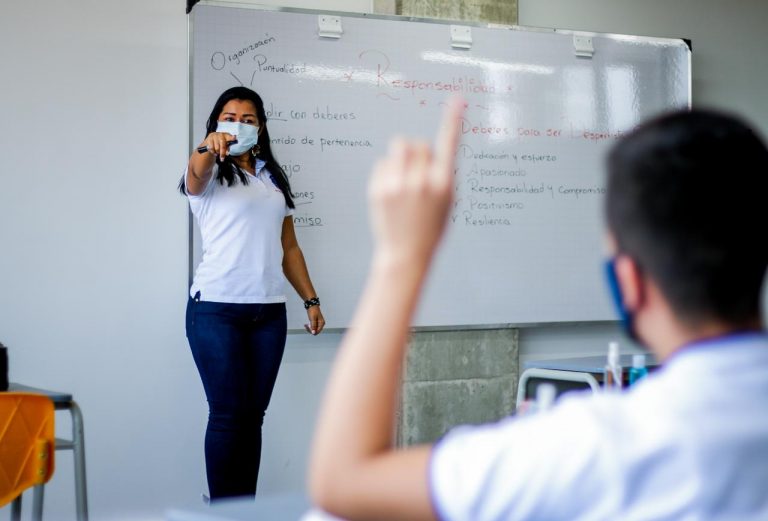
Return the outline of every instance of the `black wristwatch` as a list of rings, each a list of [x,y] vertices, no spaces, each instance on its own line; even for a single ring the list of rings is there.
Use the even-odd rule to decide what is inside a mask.
[[[318,297],[314,297],[304,301],[304,305],[305,309],[309,309],[310,307],[320,305],[320,301]]]

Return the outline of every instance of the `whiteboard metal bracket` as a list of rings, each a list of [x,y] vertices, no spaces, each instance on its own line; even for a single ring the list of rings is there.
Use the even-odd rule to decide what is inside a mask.
[[[578,57],[592,58],[594,54],[594,49],[592,40],[592,36],[587,36],[575,34],[573,37],[573,41],[575,50],[575,55]]]
[[[451,47],[457,49],[470,49],[472,45],[472,40],[471,27],[468,26],[450,25],[451,41]]]
[[[329,15],[318,15],[318,33],[321,38],[327,38],[340,39],[343,32],[341,20],[341,17]]]

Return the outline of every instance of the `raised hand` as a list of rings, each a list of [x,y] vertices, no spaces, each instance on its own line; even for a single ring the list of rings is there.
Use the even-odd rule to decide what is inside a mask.
[[[375,245],[375,260],[414,262],[428,263],[442,235],[453,198],[454,163],[459,137],[460,120],[464,110],[464,102],[458,98],[448,103],[435,143],[434,153],[428,143],[395,138],[390,145],[388,155],[376,164],[369,186],[369,196]]]

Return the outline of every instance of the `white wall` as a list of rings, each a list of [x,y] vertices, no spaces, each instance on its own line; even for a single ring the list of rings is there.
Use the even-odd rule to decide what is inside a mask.
[[[42,0],[4,2],[0,11],[0,94],[0,151],[4,159],[0,172],[0,340],[10,347],[10,374],[12,381],[72,392],[84,412],[90,511],[93,520],[161,518],[165,507],[198,501],[204,489],[203,437],[207,410],[204,395],[184,335],[184,313],[187,285],[187,204],[174,189],[187,159],[187,20],[184,1]],[[330,335],[309,344],[292,338],[268,418],[263,473],[263,492],[301,489],[306,449],[318,399],[339,335]],[[71,452],[57,452],[57,472],[46,489],[46,519],[75,519]],[[323,1],[324,9],[368,8],[370,1]],[[57,429],[63,435],[70,426],[66,414],[57,414]]]
[[[187,213],[185,201],[173,191],[187,157],[186,19],[183,1],[43,0],[4,2],[0,19],[0,44],[2,75],[0,134],[0,340],[10,346],[11,380],[73,392],[85,414],[89,494],[92,520],[160,518],[165,507],[193,503],[205,488],[202,444],[206,411],[204,396],[184,337],[183,320],[187,279]],[[728,106],[749,114],[768,130],[768,109],[759,94],[766,83],[765,30],[758,24],[768,16],[768,6],[759,0],[739,2],[739,10],[714,0],[659,1],[603,0],[520,0],[520,24],[693,38],[694,44],[694,99]],[[315,410],[340,335],[330,334],[315,339],[291,334],[284,364],[266,421],[261,494],[300,490]],[[523,360],[544,356],[603,352],[608,339],[618,334],[614,325],[526,328],[521,335]],[[59,451],[55,477],[46,489],[46,519],[72,519],[74,510],[71,456]],[[327,1],[290,4],[329,9],[368,11],[369,1]],[[64,432],[69,424],[61,413],[58,428]]]
[[[205,414],[204,402],[184,340],[183,319],[186,279],[186,202],[174,193],[175,182],[184,166],[186,152],[186,21],[183,2],[78,1],[5,2],[0,17],[0,48],[2,52],[2,186],[0,193],[0,336],[10,349],[10,377],[14,381],[72,392],[84,412],[90,504],[93,519],[113,519],[117,513],[157,509],[170,500],[181,500],[185,489],[199,490],[200,459],[185,455],[199,450],[200,417]],[[71,452],[59,452],[55,477],[46,489],[46,519],[74,519]],[[64,414],[58,430],[69,425]]]

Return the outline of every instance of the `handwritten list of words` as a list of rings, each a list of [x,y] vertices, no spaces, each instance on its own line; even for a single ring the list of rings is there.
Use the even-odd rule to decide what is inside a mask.
[[[504,124],[491,107],[506,99],[515,99],[519,87],[512,74],[492,82],[484,75],[455,75],[431,79],[426,72],[415,75],[398,71],[386,53],[375,49],[363,49],[345,60],[346,65],[333,67],[287,59],[282,53],[279,38],[265,33],[239,48],[215,50],[210,57],[210,68],[217,73],[228,75],[239,84],[254,88],[280,81],[333,83],[341,86],[357,86],[366,94],[365,109],[355,100],[346,105],[344,94],[330,102],[318,102],[306,88],[307,96],[289,102],[266,100],[265,106],[273,147],[279,150],[278,158],[293,187],[296,209],[294,220],[296,227],[320,228],[328,221],[320,201],[333,200],[329,183],[309,182],[309,176],[331,175],[340,168],[367,166],[358,174],[366,176],[372,164],[371,155],[383,153],[385,137],[381,131],[383,120],[398,120],[400,113],[418,119],[418,111],[432,110],[423,118],[434,117],[435,108],[444,102],[445,94],[461,95],[466,101],[466,113],[461,125],[462,138],[456,159],[455,178],[455,197],[451,221],[455,227],[493,227],[514,226],[516,215],[547,205],[591,201],[604,195],[605,189],[595,176],[573,176],[564,182],[563,172],[572,171],[584,147],[601,146],[622,136],[622,131],[590,128],[577,123],[564,121],[555,126]],[[311,157],[312,173],[306,168]]]

